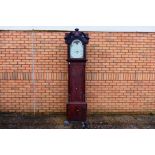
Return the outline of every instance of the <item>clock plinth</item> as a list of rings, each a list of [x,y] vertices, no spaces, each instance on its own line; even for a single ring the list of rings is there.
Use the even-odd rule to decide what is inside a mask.
[[[86,121],[87,111],[87,106],[86,102],[69,102],[67,105],[67,117],[68,121]]]
[[[75,31],[66,34],[65,40],[68,45],[68,90],[68,94],[67,113],[67,117],[68,121],[86,121],[87,111],[87,104],[85,101],[85,74],[86,54],[86,44],[87,44],[89,39],[87,34],[84,33],[79,31],[78,29],[75,29]]]

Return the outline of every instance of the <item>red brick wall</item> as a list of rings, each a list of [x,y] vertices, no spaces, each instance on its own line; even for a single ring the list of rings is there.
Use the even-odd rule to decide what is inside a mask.
[[[86,79],[86,92],[87,96],[88,112],[145,112],[143,113],[155,112],[155,33],[136,33],[94,32],[89,32],[90,41],[88,45],[87,52]],[[65,112],[67,97],[67,46],[64,41],[65,32],[39,31],[0,31],[0,112]]]

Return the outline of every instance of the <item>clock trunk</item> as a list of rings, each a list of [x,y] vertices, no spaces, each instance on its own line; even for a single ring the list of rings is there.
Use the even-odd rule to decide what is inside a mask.
[[[80,62],[70,62],[69,65],[68,70],[69,68],[69,85],[68,83],[69,90],[68,88],[69,92],[69,101],[73,102],[75,101],[79,101],[77,102],[83,101],[81,102],[85,101],[85,64],[84,62],[78,63]]]
[[[69,62],[68,71],[68,92],[69,102],[67,106],[67,116],[69,121],[85,121],[86,119],[86,112],[87,106],[85,100],[85,62]]]

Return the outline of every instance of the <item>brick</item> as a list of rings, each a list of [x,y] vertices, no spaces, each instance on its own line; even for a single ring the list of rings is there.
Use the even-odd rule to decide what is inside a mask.
[[[155,106],[154,97],[155,89],[155,64],[154,59],[155,33],[133,33],[111,32],[112,33],[104,32],[88,32],[90,39],[87,50],[86,79],[86,92],[88,108],[88,112],[155,112]],[[65,32],[58,32],[36,31],[34,33],[34,61],[32,61],[32,31],[1,31],[0,34],[0,111],[5,112],[34,112],[33,105],[35,103],[36,111],[43,112],[66,112],[67,88],[68,90],[67,83],[68,78],[67,69],[67,46],[64,41]],[[35,72],[34,75],[35,81],[32,80],[32,70],[33,64]]]

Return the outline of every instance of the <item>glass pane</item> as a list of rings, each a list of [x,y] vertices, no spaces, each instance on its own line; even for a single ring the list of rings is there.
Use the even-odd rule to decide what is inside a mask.
[[[70,57],[73,58],[83,58],[84,55],[83,54],[84,52],[82,51],[84,51],[82,42],[79,40],[77,39],[73,41],[70,46]]]

